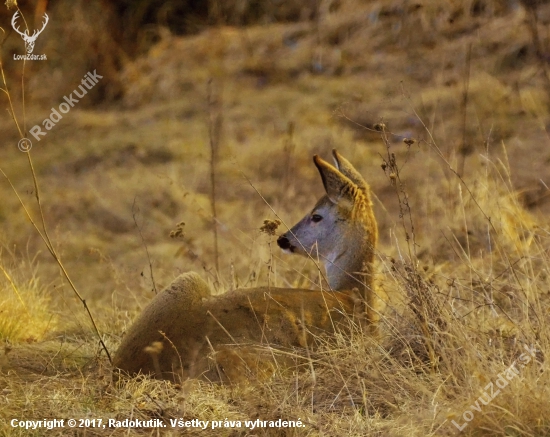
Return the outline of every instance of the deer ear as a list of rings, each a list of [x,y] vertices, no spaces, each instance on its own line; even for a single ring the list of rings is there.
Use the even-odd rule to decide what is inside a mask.
[[[353,182],[358,187],[365,192],[368,191],[368,185],[365,181],[360,173],[354,168],[352,164],[334,149],[333,148],[332,152],[334,160],[336,167],[339,171]]]
[[[326,193],[329,198],[333,203],[338,204],[345,202],[349,202],[351,206],[354,201],[353,191],[358,187],[346,176],[333,166],[316,155],[314,155],[314,162],[320,173]]]

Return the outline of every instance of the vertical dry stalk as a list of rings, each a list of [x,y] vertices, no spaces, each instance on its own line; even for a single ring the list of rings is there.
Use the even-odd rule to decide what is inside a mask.
[[[531,0],[523,0],[521,1],[527,10],[528,17],[526,21],[530,31],[537,60],[542,71],[547,95],[550,99],[550,77],[547,66],[547,60],[543,49],[541,40],[538,29],[538,16],[537,11],[539,2]]]
[[[462,142],[458,149],[458,155],[459,161],[457,170],[459,175],[464,175],[464,169],[466,156],[472,153],[472,147],[469,143],[466,132],[467,110],[469,95],[469,89],[471,66],[471,54],[472,46],[471,42],[468,46],[466,56],[466,62],[464,76],[463,90],[461,103],[462,133]]]
[[[374,127],[376,131],[379,131],[383,142],[386,147],[386,157],[382,157],[383,161],[382,168],[389,178],[391,184],[394,188],[398,201],[400,212],[401,223],[404,231],[409,253],[409,258],[412,264],[415,265],[416,253],[416,243],[414,223],[412,217],[412,211],[409,202],[409,197],[406,191],[403,183],[400,177],[400,169],[397,163],[395,154],[390,151],[390,143],[387,134],[386,125],[383,123],[377,123]],[[415,141],[406,139],[405,143],[409,148]]]
[[[221,97],[219,91],[217,96],[213,98],[212,85],[212,78],[208,82],[208,115],[210,150],[210,170],[211,190],[210,197],[213,220],[214,251],[216,272],[219,273],[219,261],[218,238],[218,224],[216,201],[216,170],[223,119],[221,108]]]
[[[275,216],[277,218],[276,222],[278,222],[277,227],[281,224],[288,230],[290,231],[291,229],[284,221],[275,210],[271,205],[254,185],[251,181],[245,174],[241,172],[243,177],[253,189]],[[322,280],[318,282],[322,285],[323,281],[328,284],[328,280],[326,276],[321,269],[321,265],[319,261],[319,257],[316,258],[311,255],[310,251],[306,250],[302,244],[302,249],[307,253],[307,257],[314,263],[319,274]],[[301,244],[299,240],[297,241]]]
[[[100,343],[108,358],[112,365],[112,359],[100,333],[94,318],[88,306],[86,301],[78,291],[76,287],[65,268],[51,241],[48,233],[42,208],[38,182],[37,183],[36,174],[32,161],[30,151],[26,151],[32,175],[38,208],[40,213],[42,231],[37,225],[18,192],[1,167],[0,172],[8,182],[11,188],[24,210],[27,217],[45,244],[48,250],[61,270],[63,276],[68,282],[70,287],[83,305],[86,312],[92,324],[93,329],[98,337]]]
[[[267,219],[263,221],[263,225],[260,227],[260,231],[265,233],[269,238],[268,245],[270,258],[267,264],[268,278],[268,287],[272,287],[271,279],[272,273],[275,277],[274,264],[272,245],[272,237],[276,236],[276,231],[282,221],[278,220],[271,220]]]
[[[405,273],[403,275],[406,290],[409,297],[409,307],[412,311],[422,333],[421,340],[428,354],[430,364],[433,372],[437,371],[441,355],[441,350],[439,343],[438,336],[442,333],[447,331],[447,324],[442,315],[442,309],[434,297],[432,289],[420,276],[411,266],[404,266]]]
[[[293,138],[295,129],[295,123],[289,120],[287,128],[287,136],[285,139],[283,147],[284,161],[284,166],[285,172],[283,181],[283,192],[288,197],[289,190],[291,183],[291,178],[294,173],[292,166],[292,156],[295,149],[295,143]]]
[[[35,196],[40,217],[40,227],[36,223],[11,180],[1,167],[0,172],[7,181],[24,210],[25,214],[37,232],[61,270],[63,276],[67,281],[76,296],[83,305],[86,312],[91,322],[93,329],[99,340],[99,342],[105,352],[110,363],[112,364],[112,359],[100,333],[94,318],[90,310],[86,301],[79,292],[69,275],[56,250],[49,236],[41,202],[40,190],[31,156],[30,149],[26,153],[33,181]],[[22,131],[16,116],[6,79],[0,55],[0,71],[2,78],[3,86],[0,90],[7,96],[9,107],[8,111],[11,116],[20,135],[20,138],[25,138],[26,134],[26,116],[25,93],[25,61],[21,75],[22,89],[23,121],[23,131]],[[19,12],[24,19],[23,13],[17,8]]]
[[[271,238],[268,243],[269,251],[269,259],[267,267],[268,277],[268,288],[271,288],[272,284],[271,283],[271,278],[273,271],[273,258],[272,243]]]
[[[462,176],[452,166],[448,159],[446,158],[437,144],[433,136],[431,131],[410,102],[410,99],[406,98],[409,100],[410,108],[428,135],[428,139],[426,143],[437,155],[453,175],[457,178],[460,183],[466,190],[477,209],[483,216],[487,223],[490,230],[497,236],[498,232],[493,222],[482,207],[474,194]],[[536,314],[525,288],[519,278],[518,272],[514,264],[511,260],[508,251],[500,244],[499,239],[492,239],[495,245],[503,256],[514,280],[525,299],[525,304],[533,314]]]
[[[139,209],[136,205],[136,197],[134,200],[132,207],[132,216],[136,227],[140,235],[141,241],[146,253],[147,258],[149,266],[150,273],[152,285],[152,290],[158,295],[158,292],[154,278],[153,262],[152,262],[148,248],[143,235],[142,229],[139,225],[137,219],[137,214],[139,213]]]
[[[382,168],[389,178],[390,182],[393,187],[398,200],[401,221],[409,254],[409,261],[405,263],[401,274],[409,300],[408,305],[414,315],[421,333],[420,340],[424,346],[433,372],[437,370],[439,359],[439,354],[436,348],[436,334],[445,328],[445,323],[439,315],[439,309],[434,300],[430,289],[420,276],[417,270],[416,238],[411,206],[409,202],[409,197],[400,176],[400,169],[395,154],[391,152],[385,123],[378,123],[373,127],[379,132],[386,148],[386,155],[383,159]],[[416,142],[406,138],[403,142],[409,147]],[[396,270],[395,264],[392,269]]]

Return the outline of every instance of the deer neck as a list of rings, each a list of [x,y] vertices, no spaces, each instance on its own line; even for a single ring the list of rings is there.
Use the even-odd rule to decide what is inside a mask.
[[[361,241],[343,241],[335,251],[326,258],[325,265],[328,283],[333,291],[344,291],[356,288],[361,291],[367,289],[371,289],[373,281],[373,273],[374,251],[373,243],[367,240]],[[353,250],[353,246],[359,244],[359,249]]]

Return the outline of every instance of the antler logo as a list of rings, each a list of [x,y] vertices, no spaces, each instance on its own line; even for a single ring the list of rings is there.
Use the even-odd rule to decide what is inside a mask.
[[[28,29],[23,33],[16,26],[16,22],[18,17],[19,11],[16,11],[13,17],[11,22],[12,26],[16,32],[20,34],[25,43],[26,52],[30,55],[33,52],[36,39],[46,26],[49,20],[48,16],[45,12],[44,17],[45,21],[44,21],[41,30],[34,30],[32,35],[30,35]]]

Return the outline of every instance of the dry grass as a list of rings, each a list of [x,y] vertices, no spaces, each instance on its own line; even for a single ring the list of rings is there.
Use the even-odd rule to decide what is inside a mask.
[[[45,286],[41,285],[32,263],[22,263],[18,266],[13,265],[13,257],[4,255],[0,269],[1,278],[0,309],[2,316],[0,320],[0,340],[8,340],[12,342],[18,342],[25,341],[30,342],[42,340],[47,333],[56,329],[58,325],[58,315],[53,312],[50,303],[50,297]]]
[[[95,315],[107,347],[114,351],[126,327],[154,294],[149,261],[159,290],[181,271],[196,270],[221,289],[262,284],[302,286],[318,276],[311,263],[280,256],[271,236],[260,232],[263,220],[276,218],[242,176],[246,175],[288,225],[303,216],[323,190],[310,158],[336,147],[361,171],[377,196],[376,213],[380,225],[379,282],[390,297],[380,340],[370,339],[354,328],[351,336],[319,338],[316,352],[292,351],[297,367],[288,366],[288,354],[275,360],[273,377],[237,387],[216,386],[194,380],[180,386],[143,377],[113,382],[110,367],[77,300],[65,284],[5,182],[0,185],[1,258],[0,285],[0,339],[10,339],[0,356],[0,436],[45,435],[45,430],[27,431],[11,427],[8,420],[55,418],[150,419],[250,420],[303,419],[306,428],[288,429],[184,431],[190,435],[244,435],[424,436],[457,435],[466,410],[474,414],[462,435],[549,436],[547,355],[549,338],[550,231],[547,221],[550,177],[547,128],[550,114],[540,64],[533,49],[524,9],[513,1],[423,1],[407,9],[392,1],[365,2],[348,0],[320,7],[316,20],[260,26],[210,28],[195,36],[176,37],[162,31],[160,41],[145,55],[127,63],[114,83],[125,91],[121,103],[92,111],[77,106],[32,151],[42,192],[42,200],[55,247]],[[220,91],[223,120],[217,162],[217,205],[220,271],[216,273],[211,229],[207,79],[212,78]],[[5,147],[0,150],[0,163],[35,214],[33,185],[24,155],[15,148],[16,133],[7,116],[0,119]],[[488,405],[474,405],[487,386],[523,354],[526,346],[535,351],[529,362]],[[60,98],[42,90],[45,107],[28,105],[29,126],[43,119]],[[157,435],[157,430],[89,429],[73,435]],[[379,168],[394,152],[399,175]],[[539,25],[544,36],[550,10],[541,6]],[[388,126],[387,142],[373,126],[382,121]],[[9,81],[16,82],[21,71],[11,65]],[[470,45],[469,82],[465,81],[468,49]],[[412,136],[418,141],[409,147],[401,140]],[[177,240],[169,234],[183,221]],[[465,162],[461,178],[452,172]],[[53,37],[43,51],[61,42]],[[161,435],[175,435],[182,431],[167,429]],[[46,435],[67,435],[66,431],[51,431]],[[42,77],[57,78],[53,69]],[[65,89],[55,80],[54,92]],[[33,87],[42,79],[33,75]]]

